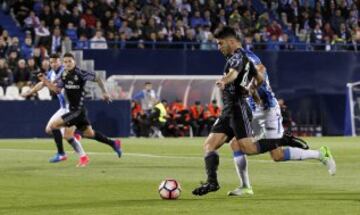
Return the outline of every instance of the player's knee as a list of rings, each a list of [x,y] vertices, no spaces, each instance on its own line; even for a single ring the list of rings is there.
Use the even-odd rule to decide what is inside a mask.
[[[69,134],[65,133],[64,132],[63,138],[66,140],[68,140],[72,138],[73,136]]]
[[[95,133],[94,130],[90,129],[92,130],[88,130],[84,131],[83,135],[88,138],[92,138],[95,137]]]
[[[272,157],[273,161],[278,162],[284,161],[284,156],[278,153],[276,154],[272,154]]]
[[[49,135],[51,135],[52,134],[52,130],[51,130],[50,126],[48,126],[45,128],[45,132]]]

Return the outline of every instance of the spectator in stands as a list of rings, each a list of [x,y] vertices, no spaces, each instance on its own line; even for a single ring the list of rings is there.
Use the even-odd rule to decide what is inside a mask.
[[[82,35],[86,37],[86,38],[90,38],[91,37],[93,33],[93,29],[90,28],[86,26],[86,20],[84,19],[80,19],[79,25],[77,29],[77,36],[80,38]]]
[[[30,79],[30,73],[26,66],[26,63],[24,59],[20,59],[18,62],[18,65],[14,72],[14,82],[19,89],[20,89],[24,86],[28,86],[31,84]]]
[[[315,27],[315,29],[311,32],[310,39],[312,43],[315,43],[314,48],[316,50],[320,50],[324,48],[322,48],[323,44],[323,33],[321,29],[320,24],[316,24]]]
[[[37,17],[34,11],[30,11],[29,15],[25,18],[24,22],[24,26],[25,30],[30,30],[32,33],[34,29],[40,26],[40,22],[39,17]]]
[[[204,128],[205,124],[204,117],[205,119],[204,112],[204,107],[202,106],[200,101],[195,101],[194,106],[193,104],[190,108],[190,115],[191,117],[190,122],[190,126],[191,126],[194,133],[194,136],[201,136],[202,132]]]
[[[13,37],[11,43],[11,45],[9,45],[8,50],[8,52],[9,54],[14,51],[17,52],[18,55],[20,55],[20,50],[19,39],[17,37]]]
[[[351,39],[349,46],[349,50],[358,51],[360,50],[360,45],[359,40],[357,40],[356,34],[352,34]]]
[[[184,42],[187,42],[186,48],[190,50],[194,50],[199,49],[199,44],[198,46],[197,41],[195,37],[195,33],[193,29],[190,29],[186,30],[186,36],[184,40]]]
[[[290,43],[288,34],[284,33],[283,33],[281,37],[279,38],[280,42],[280,49],[282,50],[286,50],[291,51],[289,50],[294,50],[295,48],[291,42]]]
[[[6,58],[7,56],[8,46],[5,42],[1,36],[0,39],[0,58]]]
[[[71,15],[70,11],[68,11],[65,4],[61,3],[60,3],[58,7],[58,9],[55,14],[55,17],[61,20],[61,29],[62,29],[66,28],[68,24],[71,20]]]
[[[45,51],[47,50],[43,47],[41,48],[34,48],[32,57],[34,60],[37,67],[41,67],[43,58],[46,58],[42,56],[46,56],[49,54]],[[42,55],[42,51],[43,49],[43,53]]]
[[[274,33],[271,37],[271,39],[268,43],[267,46],[267,50],[277,51],[281,49],[280,48],[278,40],[276,35]]]
[[[103,37],[102,32],[101,30],[97,30],[94,37],[90,40],[90,48],[93,49],[106,49],[108,48],[107,43],[105,38]]]
[[[77,29],[75,28],[73,23],[71,22],[69,22],[67,26],[67,29],[65,31],[65,35],[70,38],[71,41],[74,42],[78,40]]]
[[[50,68],[50,63],[48,58],[46,58],[42,60],[40,69],[40,73],[46,74],[49,70]]]
[[[77,42],[75,47],[77,48],[75,49],[89,49],[90,47],[89,42],[86,36],[87,35],[82,34]]]
[[[346,42],[350,41],[351,37],[351,33],[347,28],[345,24],[346,23],[341,23],[340,26],[340,28],[338,32],[337,31],[337,36],[342,39],[342,40]]]
[[[0,85],[3,89],[5,93],[6,89],[6,87],[12,84],[12,73],[10,69],[8,67],[6,63],[6,59],[2,58],[0,58]]]
[[[14,74],[15,69],[16,69],[18,64],[17,63],[19,59],[19,56],[17,51],[13,50],[11,51],[10,51],[8,59],[8,67]]]
[[[35,46],[40,45],[47,45],[49,43],[50,37],[50,32],[47,26],[46,27],[46,23],[43,19],[42,21],[41,19],[39,27],[35,28],[35,39],[34,44]]]
[[[40,16],[40,20],[43,20],[45,22],[45,26],[49,26],[53,24],[54,18],[53,13],[52,15],[51,9],[49,5],[45,4],[41,12],[39,18]]]
[[[25,39],[25,43],[21,46],[21,57],[27,59],[28,59],[32,56],[34,47],[33,48],[32,39],[29,37]]]
[[[325,23],[323,31],[323,35],[325,39],[326,36],[329,37],[330,42],[331,41],[333,37],[334,33],[334,32],[331,27],[330,23],[326,22],[328,23]]]
[[[275,38],[276,41],[280,36],[281,36],[282,32],[281,26],[278,24],[276,20],[273,20],[271,23],[271,25],[267,27],[267,31],[269,35],[271,38],[271,42],[273,42]]]
[[[24,0],[17,0],[12,6],[13,11],[16,18],[20,23],[20,25],[23,25],[25,19],[29,13],[32,7],[31,2],[32,1]]]
[[[81,18],[85,20],[86,24],[86,27],[93,28],[97,27],[96,26],[96,18],[93,14],[93,13],[92,9],[88,8],[87,10],[86,8],[86,13],[82,15],[82,17]]]
[[[57,53],[61,52],[62,42],[61,32],[60,27],[59,29],[58,27],[54,29],[53,32],[51,39],[51,43],[49,44],[51,44],[50,48],[49,53],[54,54],[52,53]]]

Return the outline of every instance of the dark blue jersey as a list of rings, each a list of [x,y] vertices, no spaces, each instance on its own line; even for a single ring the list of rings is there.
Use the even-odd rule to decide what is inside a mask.
[[[57,86],[64,89],[65,93],[65,97],[69,104],[69,108],[71,111],[78,110],[82,108],[83,108],[84,103],[85,91],[84,86],[85,88],[86,81],[95,81],[96,77],[96,74],[91,72],[84,71],[80,69],[76,66],[73,70],[69,71],[64,71],[62,75],[57,84]]]
[[[222,113],[226,115],[232,114],[232,109],[234,104],[240,99],[246,98],[248,96],[248,92],[245,88],[249,83],[251,79],[254,75],[254,68],[252,64],[244,53],[241,49],[237,49],[234,54],[228,57],[224,70],[224,75],[228,74],[232,68],[238,72],[238,76],[232,83],[226,84],[223,93],[223,101],[224,105]]]

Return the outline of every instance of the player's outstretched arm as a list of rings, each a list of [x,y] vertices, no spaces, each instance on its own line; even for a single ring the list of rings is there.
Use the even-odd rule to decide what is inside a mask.
[[[26,98],[27,97],[28,97],[34,94],[39,91],[45,86],[43,82],[38,82],[34,87],[25,92],[21,93],[21,96]]]
[[[103,99],[108,102],[111,102],[112,101],[110,96],[106,89],[106,88],[103,81],[97,73],[95,80],[100,88],[103,94]]]
[[[52,91],[58,94],[61,92],[61,88],[59,88],[56,84],[51,82],[47,79],[45,77],[43,74],[39,74],[38,77],[40,81]]]

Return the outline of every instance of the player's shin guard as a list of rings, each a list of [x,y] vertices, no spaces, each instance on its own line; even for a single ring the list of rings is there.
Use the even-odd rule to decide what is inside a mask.
[[[207,181],[210,183],[218,183],[217,178],[217,171],[219,163],[219,156],[217,152],[215,151],[214,151],[207,153],[207,154],[204,159],[205,161],[206,172],[208,177]]]
[[[58,152],[58,154],[62,154],[61,155],[65,154],[62,141],[62,135],[60,130],[58,129],[53,129],[52,132],[54,138],[54,142],[55,141]]]
[[[97,131],[95,131],[95,136],[92,138],[100,142],[104,143],[113,147],[114,145],[114,141],[107,137],[101,133]]]
[[[257,145],[258,151],[259,153],[263,153],[274,150],[275,149],[282,144],[282,139],[262,139],[258,141],[257,140]]]

